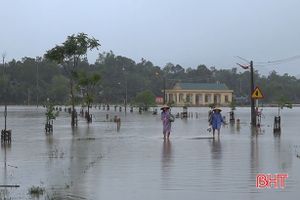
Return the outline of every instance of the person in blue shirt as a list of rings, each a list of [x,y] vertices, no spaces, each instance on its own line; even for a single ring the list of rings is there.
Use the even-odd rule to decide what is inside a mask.
[[[219,138],[221,125],[223,123],[225,123],[221,114],[221,111],[223,111],[219,108],[214,108],[212,113],[210,122],[213,130],[213,137],[215,137],[215,130],[217,130],[218,134],[218,136]]]

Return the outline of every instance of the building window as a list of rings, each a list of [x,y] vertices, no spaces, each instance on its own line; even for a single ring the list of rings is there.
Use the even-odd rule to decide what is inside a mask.
[[[229,102],[228,95],[225,95],[225,102],[228,103]]]
[[[215,94],[214,97],[214,102],[215,104],[219,104],[220,102],[220,98],[221,98],[220,94]]]
[[[183,102],[184,101],[183,98],[183,94],[179,94],[179,102]]]
[[[211,101],[211,95],[209,94],[205,94],[205,103],[210,103]]]
[[[199,104],[201,104],[203,103],[203,96],[204,95],[200,94],[198,96],[199,102],[198,100]]]
[[[197,94],[196,97],[196,105],[199,105],[203,103],[202,94]]]
[[[191,102],[191,96],[192,95],[188,94],[186,96],[186,101],[187,103]]]

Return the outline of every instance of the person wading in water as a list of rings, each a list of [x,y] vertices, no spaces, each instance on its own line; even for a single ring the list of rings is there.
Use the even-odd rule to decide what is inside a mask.
[[[165,105],[160,109],[162,110],[161,114],[161,118],[163,125],[163,131],[164,139],[169,139],[170,134],[171,130],[171,124],[172,118],[173,116],[171,115],[169,106]]]
[[[223,111],[219,108],[215,108],[214,107],[213,112],[211,116],[210,122],[213,130],[213,138],[215,135],[215,130],[217,130],[218,134],[218,138],[220,135],[220,131],[221,125],[222,123],[226,124],[225,123],[222,116],[220,112]]]

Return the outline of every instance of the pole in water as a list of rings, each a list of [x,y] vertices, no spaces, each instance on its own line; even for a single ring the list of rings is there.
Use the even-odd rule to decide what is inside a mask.
[[[250,61],[250,76],[251,74],[250,81],[250,93],[251,91],[250,97],[254,90],[254,78],[253,61]],[[252,126],[256,126],[256,116],[255,111],[254,100],[255,99],[251,98],[251,122]]]
[[[7,105],[5,102],[5,112],[4,110],[5,124],[4,131],[6,131],[7,125]]]
[[[255,114],[256,122],[256,126],[258,126],[259,128],[260,124],[259,115],[258,117],[259,113],[258,100],[257,98],[255,104],[256,102],[256,110]]]

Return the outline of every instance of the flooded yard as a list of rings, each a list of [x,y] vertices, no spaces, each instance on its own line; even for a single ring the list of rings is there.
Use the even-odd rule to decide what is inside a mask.
[[[296,199],[300,197],[300,159],[296,156],[300,154],[300,108],[286,109],[282,110],[282,130],[280,135],[273,135],[273,123],[274,117],[277,113],[277,108],[264,108],[261,130],[252,130],[250,126],[250,108],[239,108],[235,111],[236,117],[240,119],[240,126],[228,124],[221,128],[221,137],[214,140],[201,137],[212,136],[207,130],[207,116],[208,108],[189,108],[190,112],[199,113],[199,118],[176,119],[172,126],[171,140],[163,140],[161,119],[159,115],[154,115],[150,112],[139,114],[135,109],[133,113],[116,112],[112,109],[108,111],[93,108],[91,112],[95,115],[93,123],[88,125],[83,118],[79,118],[78,128],[72,129],[70,125],[70,118],[68,113],[62,111],[54,122],[54,129],[53,134],[46,135],[44,131],[45,117],[45,108],[9,106],[7,127],[12,130],[12,141],[10,145],[1,145],[0,160],[0,185],[19,185],[19,187],[8,188],[0,187],[0,199],[33,199],[39,197],[29,194],[29,189],[37,186],[46,189],[39,199],[100,199],[147,200],[162,199],[166,200],[197,199],[281,199],[285,198]],[[280,173],[288,173],[285,189],[256,189],[256,175],[259,173],[275,174]],[[116,115],[121,116],[121,128],[118,133],[115,122],[105,122],[107,112],[112,119]],[[222,114],[229,120],[229,108],[224,108]],[[4,117],[0,117],[1,130],[4,128]],[[173,108],[172,113],[181,112],[182,108]]]

